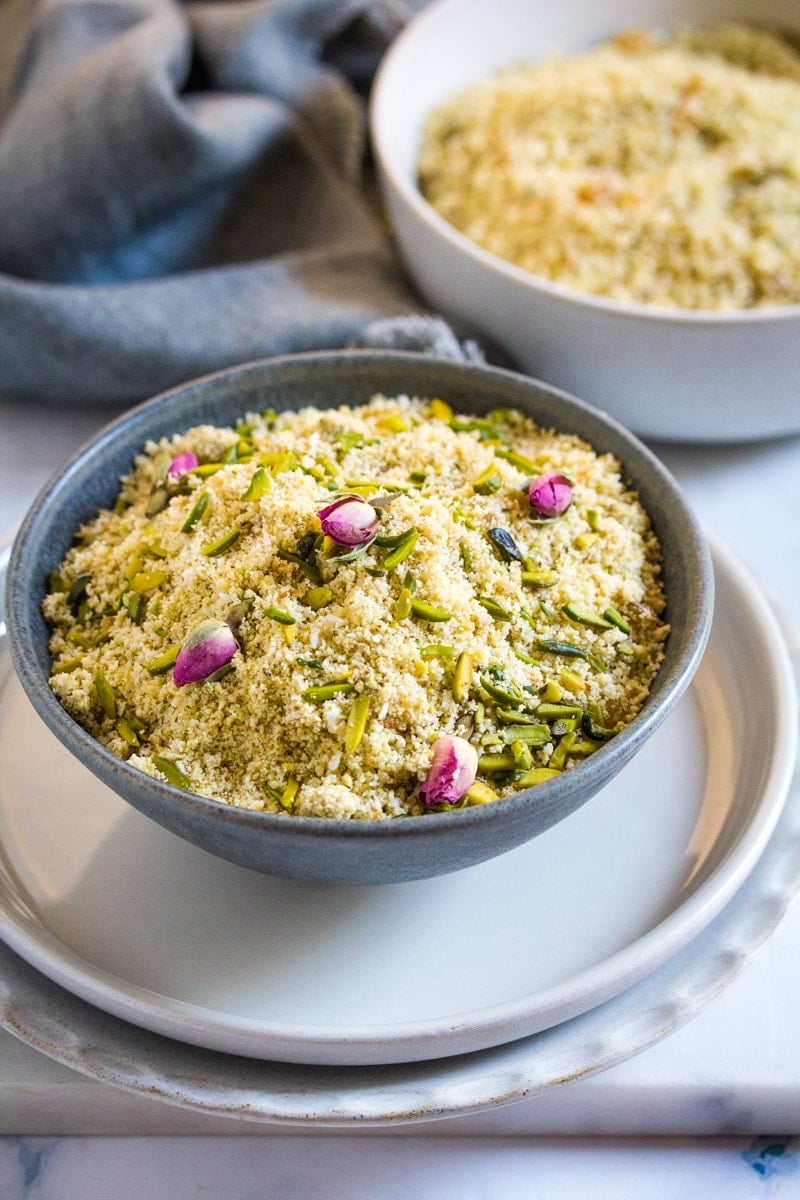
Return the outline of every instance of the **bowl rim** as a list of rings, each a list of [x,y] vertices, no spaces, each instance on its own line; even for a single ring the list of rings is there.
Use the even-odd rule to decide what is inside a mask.
[[[504,798],[501,809],[493,804],[423,814],[423,819],[365,821],[283,814],[248,809],[177,788],[136,768],[107,749],[65,710],[35,665],[33,617],[26,600],[26,584],[33,585],[36,556],[28,561],[28,547],[68,493],[71,475],[132,427],[143,425],[141,444],[147,440],[147,417],[162,412],[186,394],[196,390],[199,398],[207,395],[207,388],[256,375],[311,366],[313,371],[346,371],[350,363],[398,362],[499,378],[541,392],[612,433],[658,482],[682,515],[684,544],[694,560],[698,590],[694,625],[680,658],[668,669],[656,698],[648,697],[642,709],[618,735],[579,766],[582,781],[600,774],[600,785],[586,791],[586,800],[605,782],[605,763],[624,749],[632,756],[663,721],[687,689],[702,657],[712,627],[714,584],[709,548],[701,528],[668,469],[638,438],[608,414],[558,388],[504,368],[437,358],[416,352],[348,349],[315,351],[271,357],[224,368],[173,387],[128,410],[102,428],[47,480],[23,519],[11,549],[6,582],[6,622],[10,656],[19,680],[42,720],[68,750],[112,788],[109,778],[121,778],[191,818],[202,815],[223,825],[283,832],[283,836],[301,840],[340,838],[375,840],[422,837],[444,830],[454,831],[492,821],[500,810],[510,818],[536,805],[544,787],[555,805],[573,790],[572,771]],[[624,473],[630,474],[627,462],[622,463]]]
[[[383,133],[384,116],[388,103],[387,97],[398,62],[417,38],[424,37],[428,27],[448,18],[455,11],[475,0],[430,0],[426,7],[415,15],[392,42],[380,62],[373,83],[368,105],[368,122],[373,153],[380,173],[409,210],[454,250],[469,257],[479,266],[512,283],[566,305],[594,310],[605,316],[682,325],[688,324],[708,328],[790,321],[800,317],[800,303],[729,310],[670,308],[612,299],[568,287],[526,270],[488,251],[451,225],[424,197],[416,184],[398,164],[391,142]]]

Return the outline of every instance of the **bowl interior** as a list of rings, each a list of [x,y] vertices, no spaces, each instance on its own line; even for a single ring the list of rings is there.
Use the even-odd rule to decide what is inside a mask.
[[[208,830],[215,825],[241,836],[270,827],[286,839],[331,839],[361,842],[417,843],[440,827],[452,839],[460,828],[484,829],[483,843],[439,869],[447,870],[489,857],[552,825],[592,796],[663,720],[686,687],[700,659],[710,627],[713,585],[706,544],[669,474],[645,447],[609,418],[577,400],[514,373],[407,354],[371,352],[337,352],[276,359],[229,370],[179,388],[128,413],[106,429],[45,487],[26,519],[15,544],[8,577],[8,623],[12,657],[19,676],[42,718],[65,744],[101,778],[147,814],[225,857],[230,848],[220,837],[210,846]],[[582,436],[600,452],[611,452],[621,460],[624,476],[635,486],[662,543],[669,617],[673,625],[664,660],[644,709],[618,737],[574,771],[497,805],[400,822],[348,822],[306,817],[287,818],[239,809],[182,792],[147,776],[113,756],[65,713],[49,688],[48,630],[39,610],[48,572],[58,567],[77,527],[115,499],[118,483],[145,442],[174,434],[200,422],[229,424],[246,413],[269,408],[283,411],[312,405],[323,408],[366,403],[374,393],[445,397],[455,409],[482,414],[495,407],[517,407],[542,424]],[[249,846],[236,860],[266,870]],[[508,827],[495,843],[484,835],[488,825]],[[313,846],[305,877],[317,877]]]

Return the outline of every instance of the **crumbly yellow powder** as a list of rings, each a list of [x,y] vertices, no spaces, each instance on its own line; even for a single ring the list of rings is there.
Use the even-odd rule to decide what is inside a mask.
[[[517,413],[494,414],[492,427],[465,431],[431,415],[426,401],[377,397],[361,408],[248,418],[244,433],[204,426],[145,449],[123,482],[116,511],[103,511],[79,533],[42,608],[52,627],[53,690],[67,710],[101,742],[147,773],[158,774],[152,755],[168,758],[191,780],[192,791],[232,804],[280,813],[286,784],[297,781],[291,812],[307,815],[359,819],[422,813],[417,788],[429,769],[432,743],[448,732],[468,737],[482,753],[495,752],[502,729],[493,700],[480,690],[479,667],[493,666],[537,704],[537,690],[556,683],[566,701],[592,707],[611,728],[621,729],[642,706],[664,651],[659,547],[640,502],[620,478],[619,464],[572,436],[543,430]],[[276,552],[321,529],[316,513],[337,494],[361,487],[361,495],[402,489],[383,513],[380,530],[387,537],[415,528],[420,540],[400,566],[377,576],[390,550],[374,545],[349,565],[315,554],[333,602],[316,611],[302,603],[314,583]],[[238,631],[241,649],[224,679],[177,688],[169,671],[155,676],[146,667],[206,618],[222,620],[245,599],[253,602]],[[511,449],[534,462],[537,473],[563,472],[574,482],[574,500],[566,514],[550,524],[532,524],[523,471],[496,454]],[[220,461],[234,445],[248,457],[200,480],[195,476],[153,517],[145,514],[159,460],[192,449],[202,463]],[[521,564],[502,561],[487,537],[488,529],[504,528],[539,572],[552,572],[555,582],[541,588],[523,582]],[[446,623],[396,617],[397,600],[407,572],[413,573],[418,597],[451,615]],[[600,614],[611,605],[630,621],[630,637],[617,628],[597,630],[567,620],[561,606],[571,602]],[[98,673],[115,689],[118,712],[141,730],[141,746],[131,748],[98,701],[95,680]],[[343,734],[355,695],[371,699],[366,731],[357,750],[347,754]],[[155,574],[140,624],[132,622],[125,604],[134,578]],[[452,697],[455,662],[467,650],[476,669],[471,693],[459,703]],[[303,698],[308,687],[342,680],[352,681],[355,692],[316,704]],[[566,639],[594,658],[563,658],[538,647],[540,639]],[[271,488],[257,501],[242,498],[260,464],[270,473]],[[472,484],[489,466],[499,472],[503,485],[493,496],[476,493]],[[242,534],[224,555],[206,557],[201,550],[237,526]],[[181,529],[202,490],[211,497],[203,518],[189,534]],[[83,607],[66,603],[69,585],[82,574],[91,575]],[[480,775],[500,796],[515,791],[517,775]],[[477,601],[490,596],[513,618],[499,622]],[[535,766],[546,766],[558,738],[533,752]],[[453,657],[425,657],[420,652],[430,644],[452,647]],[[265,614],[272,606],[297,618],[289,629]]]
[[[457,229],[492,253],[531,272],[568,287],[621,301],[675,308],[720,310],[800,303],[800,54],[778,35],[735,24],[659,39],[636,30],[577,57],[514,66],[478,84],[436,110],[427,123],[419,160],[420,185],[426,198]]]

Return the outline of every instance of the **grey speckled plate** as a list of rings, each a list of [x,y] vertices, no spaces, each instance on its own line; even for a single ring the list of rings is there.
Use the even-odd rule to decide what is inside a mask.
[[[434,1061],[367,1067],[325,1067],[258,1061],[191,1047],[145,1031],[98,1010],[47,979],[7,947],[0,943],[0,1024],[46,1054],[98,1080],[194,1110],[277,1123],[351,1127],[414,1121],[476,1111],[523,1098],[571,1079],[594,1073],[629,1057],[683,1024],[732,980],[773,932],[796,894],[800,877],[800,779],[794,779],[778,825],[761,857],[736,894],[703,932],[645,979],[614,998],[547,1031],[493,1049]]]

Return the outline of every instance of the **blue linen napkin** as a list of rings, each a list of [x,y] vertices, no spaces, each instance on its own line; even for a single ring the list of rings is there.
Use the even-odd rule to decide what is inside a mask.
[[[363,85],[404,15],[387,0],[222,0],[182,5],[175,0],[6,0],[0,8],[0,389],[3,393],[63,403],[131,403],[206,371],[272,354],[361,343],[405,346],[458,356],[464,351],[443,322],[417,315],[394,321],[385,319],[419,311],[363,188],[361,175],[365,138],[364,104],[355,84]]]

